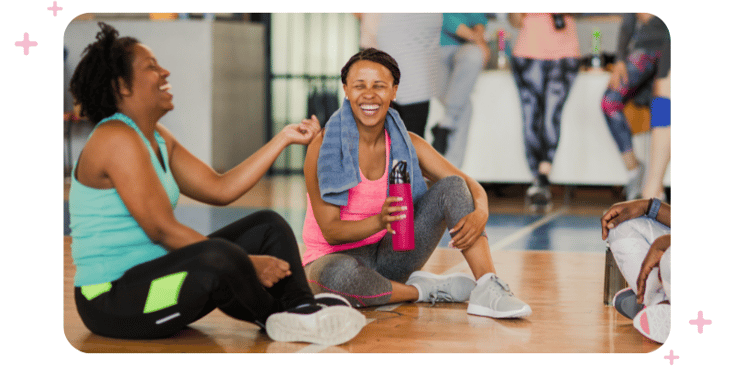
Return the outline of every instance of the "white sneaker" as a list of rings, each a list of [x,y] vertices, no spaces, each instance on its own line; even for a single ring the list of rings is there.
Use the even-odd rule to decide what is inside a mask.
[[[326,298],[316,297],[317,305],[310,305],[274,314],[268,317],[265,327],[268,336],[276,341],[285,342],[305,342],[326,345],[336,345],[344,343],[355,337],[366,324],[366,318],[358,311],[352,308],[346,300],[335,294],[329,294]],[[327,305],[330,301],[333,305]]]
[[[665,342],[669,334],[671,326],[671,306],[668,304],[657,304],[655,305],[647,306],[634,317],[633,324],[636,329],[644,336],[656,342],[661,343]]]
[[[531,310],[530,306],[517,298],[513,294],[506,283],[494,274],[490,273],[483,276],[477,281],[477,286],[471,293],[468,308],[467,310],[468,314],[498,318],[514,318],[527,316],[531,314]]]
[[[455,273],[448,275],[437,275],[432,273],[421,271],[417,271],[412,273],[406,283],[406,285],[412,285],[418,289],[419,297],[417,302],[430,302],[434,304],[436,302],[463,302],[469,299],[471,291],[475,288],[476,283],[472,277],[463,273]]]

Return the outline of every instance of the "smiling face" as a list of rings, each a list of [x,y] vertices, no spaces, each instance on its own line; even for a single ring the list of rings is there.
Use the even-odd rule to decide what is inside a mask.
[[[172,101],[173,96],[170,92],[171,86],[167,81],[170,72],[160,66],[150,48],[142,44],[137,43],[133,47],[133,51],[132,72],[133,76],[130,86],[120,80],[120,93],[123,99],[126,99],[140,107],[149,108],[164,114],[174,108]]]
[[[393,77],[390,71],[384,66],[376,62],[365,60],[361,60],[354,63],[350,68],[346,78],[346,82],[343,86],[346,96],[349,101],[354,117],[357,122],[367,126],[375,126],[379,124],[383,124],[389,108],[391,101],[395,99],[398,86],[393,84]]]

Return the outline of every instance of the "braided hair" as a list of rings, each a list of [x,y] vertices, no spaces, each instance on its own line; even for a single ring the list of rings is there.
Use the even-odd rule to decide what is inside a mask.
[[[358,61],[365,60],[378,63],[386,67],[391,73],[393,77],[393,84],[398,86],[401,74],[396,60],[391,56],[385,52],[374,48],[368,48],[363,50],[352,56],[341,70],[341,81],[345,86],[346,82],[347,76],[351,66]]]
[[[97,23],[101,29],[96,35],[96,41],[88,45],[82,53],[82,57],[73,74],[70,83],[70,91],[76,103],[80,105],[81,109],[80,113],[82,117],[86,117],[94,124],[117,112],[117,100],[120,90],[119,80],[121,77],[125,84],[131,85],[132,79],[133,46],[140,42],[136,39],[131,37],[120,37],[116,29],[106,23],[101,22]]]

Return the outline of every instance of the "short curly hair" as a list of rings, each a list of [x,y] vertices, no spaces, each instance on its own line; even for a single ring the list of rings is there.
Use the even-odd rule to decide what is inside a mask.
[[[394,58],[385,52],[374,48],[367,48],[357,53],[350,58],[342,69],[341,72],[341,80],[344,85],[346,84],[346,79],[351,66],[358,61],[365,60],[378,63],[386,67],[391,73],[393,77],[393,85],[399,85],[400,77],[401,75],[398,64]]]
[[[117,99],[120,90],[119,77],[129,86],[132,80],[133,45],[140,43],[137,39],[130,37],[121,37],[116,29],[106,23],[100,22],[98,24],[101,29],[96,35],[96,41],[88,45],[82,53],[83,57],[75,69],[70,82],[70,90],[75,102],[80,105],[80,113],[82,117],[86,117],[94,124],[117,112]]]

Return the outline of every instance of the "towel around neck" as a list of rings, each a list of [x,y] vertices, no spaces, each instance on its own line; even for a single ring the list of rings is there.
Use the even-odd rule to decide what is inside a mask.
[[[349,101],[344,99],[341,107],[330,117],[325,127],[324,139],[320,149],[317,165],[317,174],[321,196],[324,201],[339,206],[345,206],[348,202],[348,190],[360,183],[358,150],[359,140],[359,134]],[[395,109],[390,108],[386,117],[385,126],[391,139],[390,161],[399,160],[407,161],[408,171],[412,180],[413,203],[427,191],[427,186],[421,172],[416,152],[403,122]]]

